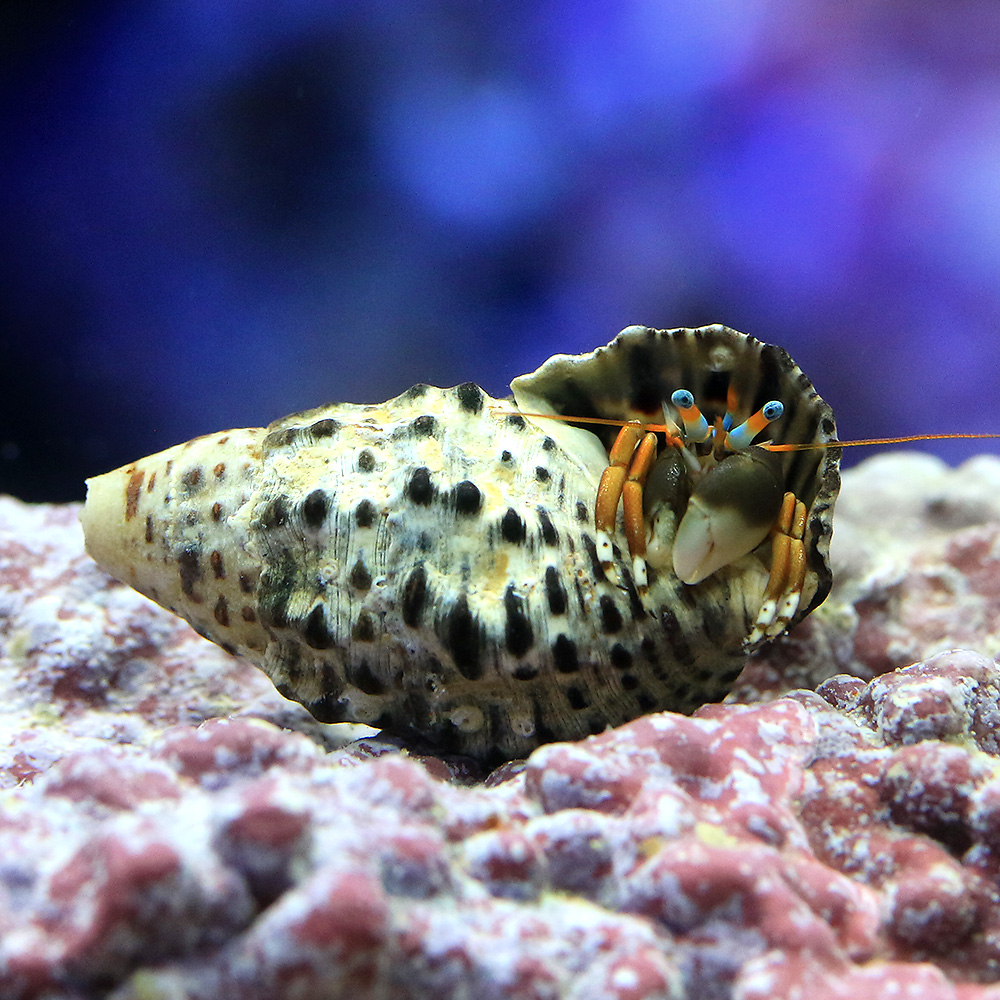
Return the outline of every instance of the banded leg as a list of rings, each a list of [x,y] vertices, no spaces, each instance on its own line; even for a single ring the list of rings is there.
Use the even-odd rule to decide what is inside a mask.
[[[774,638],[787,628],[799,605],[806,571],[806,553],[803,539],[807,507],[790,492],[786,492],[772,538],[772,562],[770,575],[763,602],[747,644],[752,646],[766,638]]]
[[[609,568],[613,562],[611,535],[613,531],[619,502],[628,473],[628,465],[642,436],[641,426],[635,422],[622,425],[609,454],[609,465],[604,469],[598,489],[595,507],[595,529],[597,553],[604,568]]]
[[[615,523],[619,500],[623,500],[625,527],[637,587],[645,588],[649,582],[645,560],[646,532],[643,514],[642,487],[656,457],[657,444],[655,433],[643,433],[642,424],[630,423],[622,427],[609,454],[610,465],[604,470],[598,490],[595,512],[595,530],[598,555],[605,570],[611,567],[613,561],[611,535]]]

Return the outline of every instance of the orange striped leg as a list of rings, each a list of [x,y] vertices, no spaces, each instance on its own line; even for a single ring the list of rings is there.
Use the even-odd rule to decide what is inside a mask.
[[[806,506],[790,492],[785,494],[772,539],[772,562],[770,575],[763,602],[748,642],[752,646],[766,638],[773,638],[785,630],[798,609],[806,571],[806,553],[803,539],[806,516]]]
[[[635,452],[629,465],[627,477],[623,487],[623,502],[625,530],[633,565],[633,574],[637,588],[644,589],[648,586],[648,572],[645,558],[646,550],[646,527],[643,514],[643,485],[656,458],[657,450],[657,441],[654,433],[646,433]]]
[[[629,466],[636,448],[643,435],[640,423],[634,422],[622,426],[609,454],[609,465],[604,471],[599,485],[595,507],[595,529],[597,552],[603,566],[607,570],[613,563],[611,535],[614,529],[618,506],[628,474]]]

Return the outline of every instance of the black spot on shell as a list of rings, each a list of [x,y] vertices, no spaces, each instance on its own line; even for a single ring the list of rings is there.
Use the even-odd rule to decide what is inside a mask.
[[[465,596],[458,599],[448,614],[446,624],[446,643],[456,667],[463,676],[470,680],[478,680],[482,675],[480,626],[469,608]]]
[[[590,520],[590,513],[586,504],[582,501],[578,500],[576,504],[576,517],[579,522],[586,523]]]
[[[514,544],[520,544],[524,542],[526,538],[526,527],[524,522],[513,508],[508,508],[500,523],[501,537],[507,542]]]
[[[623,623],[622,615],[614,601],[609,595],[603,595],[600,599],[600,611],[602,628],[605,633],[611,634],[616,633],[621,630]]]
[[[289,516],[287,501],[284,497],[280,496],[265,505],[261,515],[261,522],[263,527],[268,530],[286,526]]]
[[[219,522],[222,518],[223,510],[221,502],[216,502],[212,505],[211,512],[211,517],[214,522]]]
[[[550,478],[550,473],[548,469],[543,466],[536,466],[535,473],[536,480],[540,482],[548,482]]]
[[[581,535],[581,541],[587,553],[591,567],[591,573],[594,580],[599,581],[606,580],[606,575],[601,561],[598,555],[596,544],[593,538],[589,535],[585,533]]]
[[[178,562],[182,592],[190,599],[196,603],[201,603],[201,597],[194,594],[194,586],[202,577],[202,571],[200,563],[201,549],[195,545],[188,545],[179,553]]]
[[[421,466],[414,469],[406,486],[406,495],[412,503],[423,506],[429,505],[433,499],[435,491],[430,478],[430,470],[425,466]]]
[[[700,395],[703,405],[706,400],[725,400],[731,379],[731,372],[727,370],[711,371],[706,374]],[[774,380],[773,364],[769,366],[772,372],[770,378],[765,376],[760,379],[762,385]],[[765,366],[765,360],[762,356],[758,362],[763,370]]]
[[[375,640],[375,627],[374,620],[369,612],[363,610],[359,615],[355,624],[352,630],[352,639],[357,642],[370,642]]]
[[[334,642],[327,619],[326,610],[323,604],[316,604],[306,620],[303,634],[306,642],[311,648],[319,650],[330,648]]]
[[[659,380],[660,369],[656,362],[654,354],[649,345],[633,343],[627,354],[627,363],[629,371],[629,384],[631,388],[631,400],[632,408],[644,413],[658,413],[662,405],[662,392]]]
[[[825,417],[820,420],[820,430],[823,435],[829,437],[833,435],[835,430],[835,425],[833,420],[828,417]]]
[[[151,515],[147,515],[145,519],[145,535],[144,535],[146,543],[152,543],[154,537],[153,530],[153,520]]]
[[[367,660],[362,660],[358,665],[349,665],[346,672],[347,681],[360,689],[364,693],[372,696],[385,694],[386,689],[385,684],[374,675]]]
[[[534,643],[533,629],[524,609],[524,600],[516,593],[513,583],[505,591],[504,604],[506,617],[505,632],[505,642],[508,650],[512,655],[520,657],[530,650]]]
[[[360,528],[370,528],[373,524],[376,513],[376,509],[373,503],[369,500],[365,499],[358,504],[355,510],[355,519],[356,525]]]
[[[548,451],[553,451],[556,447],[556,442],[551,436],[546,436],[542,442],[542,446],[543,450]]]
[[[514,680],[526,681],[535,679],[538,675],[539,671],[536,665],[525,663],[517,665],[513,673]]]
[[[298,567],[291,553],[286,550],[278,550],[274,555],[268,569],[261,576],[258,588],[258,605],[261,623],[277,628],[285,628],[289,625],[288,610],[295,588],[298,572]]]
[[[517,413],[512,413],[507,416],[506,421],[509,426],[519,429],[523,429],[526,425],[524,417]]]
[[[188,494],[192,494],[198,491],[202,485],[203,476],[202,469],[196,466],[188,469],[184,474],[182,478],[182,484]]]
[[[350,574],[349,579],[350,584],[358,590],[364,592],[370,589],[372,581],[371,574],[360,557],[353,567]]]
[[[558,544],[558,533],[555,528],[548,512],[544,507],[538,507],[537,511],[542,539],[545,545],[554,546]]]
[[[581,710],[590,706],[590,702],[583,690],[574,686],[566,688],[566,696],[571,708],[575,710]]]
[[[612,646],[610,653],[611,662],[614,667],[620,670],[624,670],[628,669],[632,666],[633,660],[632,654],[621,643],[617,643]]]
[[[224,627],[228,627],[229,623],[228,604],[224,596],[220,595],[213,610],[214,617],[218,624]]]
[[[662,605],[659,611],[661,626],[669,644],[674,658],[680,664],[689,665],[694,662],[694,656],[676,614],[670,606]]]
[[[561,673],[575,673],[579,668],[579,662],[575,643],[564,634],[560,634],[552,646],[552,651],[555,667]]]
[[[403,620],[406,625],[413,628],[418,626],[427,600],[427,575],[423,564],[419,564],[410,574],[404,586],[402,595],[401,610]]]
[[[545,588],[550,612],[554,615],[564,615],[567,609],[567,595],[558,571],[554,566],[547,566],[545,573]]]
[[[481,412],[483,405],[483,393],[479,386],[471,382],[467,382],[457,386],[454,390],[458,398],[460,407],[467,412],[477,414]]]
[[[503,450],[500,457],[500,461],[503,463],[508,464],[512,463],[513,457],[509,450]]]
[[[482,494],[478,487],[469,480],[464,480],[455,485],[454,494],[456,512],[463,515],[473,515],[479,512],[482,505]]]
[[[302,507],[303,518],[307,526],[313,529],[317,529],[323,525],[327,516],[329,505],[328,497],[322,489],[315,489],[304,500]]]
[[[253,576],[245,572],[240,572],[238,579],[241,592],[248,594],[253,593],[256,583],[256,581]]]
[[[325,418],[314,423],[309,427],[309,431],[313,437],[318,439],[331,436],[337,433],[341,429],[341,424],[336,420],[329,418]]]
[[[370,449],[365,448],[358,453],[357,460],[357,466],[360,471],[366,473],[370,473],[375,469],[376,461],[374,454]]]
[[[640,684],[639,679],[633,674],[626,673],[622,675],[621,680],[622,688],[627,691],[632,691],[637,689]]]
[[[618,565],[621,581],[626,591],[629,601],[629,608],[633,620],[639,620],[646,617],[646,611],[639,596],[632,573],[632,567],[630,561],[621,560]],[[650,583],[655,585],[657,578],[657,572],[650,566],[648,570]]]
[[[304,706],[317,721],[326,724],[338,723],[346,720],[347,704],[341,701],[342,685],[338,684],[337,689],[332,692],[324,694],[321,698]],[[291,700],[295,700],[293,695]]]
[[[639,691],[636,697],[638,705],[642,713],[649,713],[659,708],[659,704],[657,700],[645,691]]]
[[[424,383],[417,383],[405,391],[400,398],[409,401],[415,400],[425,395],[429,387]]]
[[[701,607],[703,629],[706,636],[717,644],[725,639],[728,629],[728,618],[725,612],[716,604],[707,603]]]
[[[426,414],[418,417],[411,422],[410,429],[413,435],[417,437],[423,437],[432,436],[436,430],[436,420],[432,415]]]
[[[295,427],[291,427],[271,432],[264,439],[263,446],[265,451],[269,451],[279,449],[286,448],[293,443],[301,430],[301,428]]]
[[[222,554],[219,550],[212,550],[209,560],[215,579],[225,579],[226,575],[224,560]]]
[[[545,713],[549,706],[546,700],[535,698],[532,705],[535,737],[539,743],[553,742],[559,739],[559,735],[547,722]]]

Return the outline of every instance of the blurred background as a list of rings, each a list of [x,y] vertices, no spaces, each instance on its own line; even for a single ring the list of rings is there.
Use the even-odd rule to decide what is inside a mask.
[[[327,401],[380,402],[420,380],[444,386],[473,379],[496,396],[554,352],[587,352],[627,325],[692,326],[718,321],[786,347],[836,410],[842,437],[1000,428],[1000,9],[994,0],[676,0],[507,0],[495,4],[466,0],[145,0],[4,0],[0,19],[0,490],[31,501],[83,499],[83,478],[205,432],[262,422]],[[997,442],[927,445],[953,464]]]

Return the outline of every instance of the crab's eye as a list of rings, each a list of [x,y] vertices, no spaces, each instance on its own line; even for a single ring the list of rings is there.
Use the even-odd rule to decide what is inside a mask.
[[[726,437],[726,447],[733,451],[745,451],[750,445],[756,436],[770,423],[780,418],[784,412],[784,405],[778,400],[772,400],[767,403],[740,425],[729,432]]]
[[[774,463],[767,454],[740,452],[726,458],[703,476],[693,493],[677,530],[673,550],[673,568],[678,578],[688,584],[698,583],[719,569],[753,550],[766,538],[779,513],[784,492]]]
[[[699,443],[706,440],[711,432],[711,428],[707,420],[696,404],[694,396],[688,389],[678,389],[671,394],[671,401],[678,411],[684,426],[685,438],[689,441]]]

